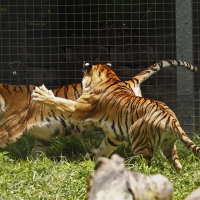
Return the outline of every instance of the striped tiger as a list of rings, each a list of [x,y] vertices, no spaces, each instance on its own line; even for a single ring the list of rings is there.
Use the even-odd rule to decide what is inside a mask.
[[[25,133],[32,134],[35,138],[35,143],[33,153],[34,158],[39,151],[45,152],[50,146],[52,139],[57,136],[68,135],[76,135],[80,132],[84,135],[86,127],[80,126],[76,126],[72,124],[61,115],[57,116],[55,115],[54,111],[43,105],[35,104],[31,98],[31,94],[35,86],[33,85],[25,86],[27,85],[16,85],[0,84],[0,148],[3,148],[10,144],[15,142]],[[82,93],[82,84],[73,84],[69,85],[65,85],[59,88],[53,90],[54,96],[76,100]],[[87,127],[87,131],[93,130],[95,128],[91,123],[91,127]]]
[[[82,134],[88,133],[96,130],[96,127],[92,124],[85,126],[80,125],[76,126],[71,123],[61,115],[55,115],[54,111],[45,106],[43,106],[33,103],[30,95],[35,87],[34,85],[12,85],[0,84],[0,147],[3,148],[12,143],[18,140],[24,133],[28,133],[33,135],[35,139],[35,143],[33,151],[33,155],[35,158],[38,152],[45,152],[49,148],[54,137],[59,136],[77,135]],[[183,62],[179,62],[163,61],[151,66],[137,75],[132,78],[131,80],[125,81],[126,85],[135,96],[142,96],[141,89],[141,84],[152,75],[156,73],[162,68],[179,65],[185,67],[194,72],[198,69]],[[78,98],[82,93],[82,84],[77,84],[65,85],[52,91],[55,96],[69,99],[74,100]]]
[[[177,138],[189,149],[197,155],[200,155],[200,147],[196,146],[188,137],[181,127],[177,118],[173,111],[165,104],[159,101],[141,97],[134,96],[130,91],[125,82],[121,81],[111,69],[106,65],[101,64],[95,65],[91,65],[88,63],[83,64],[83,70],[84,74],[82,82],[83,86],[83,94],[75,101],[55,97],[52,91],[47,89],[43,84],[40,88],[36,87],[32,94],[32,98],[34,102],[43,104],[54,110],[58,114],[64,115],[68,120],[74,124],[82,124],[93,123],[98,127],[102,129],[105,134],[105,137],[101,143],[99,148],[93,151],[94,158],[98,158],[100,156],[109,156],[122,142],[130,144],[132,151],[136,154],[141,154],[146,160],[149,166],[156,149],[159,149],[163,157],[167,159],[176,170],[178,172],[181,170],[182,166],[179,160],[177,150],[175,143]],[[186,68],[193,69],[198,68],[181,61],[171,61],[163,61],[152,66],[155,71],[167,63],[185,63]]]

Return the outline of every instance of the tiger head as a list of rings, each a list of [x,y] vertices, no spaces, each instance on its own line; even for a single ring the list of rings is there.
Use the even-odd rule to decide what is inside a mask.
[[[83,88],[84,92],[87,91],[88,91],[92,88],[99,85],[99,84],[104,83],[109,80],[112,81],[120,81],[120,80],[114,72],[110,67],[112,66],[110,63],[104,64],[90,65],[89,63],[85,63],[84,61],[83,68],[83,73],[84,75],[82,81]]]

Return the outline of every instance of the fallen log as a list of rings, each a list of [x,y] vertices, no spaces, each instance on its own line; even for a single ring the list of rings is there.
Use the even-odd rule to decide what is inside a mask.
[[[184,199],[186,200],[199,200],[200,198],[200,187],[195,190],[189,195]]]
[[[90,175],[88,179],[88,188],[86,200],[91,200],[149,200],[168,200],[172,199],[173,189],[172,183],[164,176],[160,174],[148,176],[138,172],[134,172],[129,170],[125,168],[124,163],[124,159],[119,156],[115,154],[110,159],[102,157],[98,159],[95,168],[96,172]]]

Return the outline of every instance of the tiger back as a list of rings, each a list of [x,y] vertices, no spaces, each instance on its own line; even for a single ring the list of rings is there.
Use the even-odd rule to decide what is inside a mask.
[[[200,155],[200,148],[195,145],[188,137],[181,127],[178,120],[172,110],[165,104],[161,102],[141,97],[137,97],[130,93],[129,88],[126,87],[126,83],[120,80],[112,70],[108,66],[100,64],[98,65],[89,65],[87,62],[83,67],[84,75],[82,83],[83,83],[83,93],[77,101],[65,100],[54,97],[53,93],[45,88],[45,86],[37,87],[32,94],[33,101],[47,106],[59,113],[61,113],[70,121],[77,124],[82,123],[89,123],[93,122],[96,126],[102,129],[105,134],[105,137],[101,143],[99,148],[92,152],[94,157],[96,158],[100,156],[108,156],[123,142],[130,144],[132,151],[136,154],[141,154],[146,160],[149,165],[156,149],[160,149],[164,157],[175,167],[176,171],[180,171],[182,167],[178,157],[177,149],[175,143],[177,138],[189,149],[197,155]]]

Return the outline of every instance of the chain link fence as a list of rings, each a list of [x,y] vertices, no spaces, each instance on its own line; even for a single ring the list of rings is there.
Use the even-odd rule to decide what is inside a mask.
[[[113,63],[113,69],[122,80],[127,80],[154,63],[166,59],[177,59],[177,50],[176,33],[177,29],[176,12],[176,1],[152,0],[98,0],[94,1],[90,0],[49,0],[51,1],[43,0],[1,0],[0,7],[0,73],[1,83],[14,84],[31,84],[40,85],[44,84],[51,89],[67,84],[81,82],[82,74],[82,64],[84,60],[93,64],[100,63],[105,63],[109,61]],[[177,113],[177,70],[172,68],[160,71],[157,75],[153,76],[142,85],[143,96],[163,101],[169,105]],[[200,35],[199,30],[200,2],[191,0],[193,11],[193,64],[199,65],[199,57]],[[199,126],[200,105],[199,74],[194,75],[195,107],[195,120],[194,124],[197,131]]]

